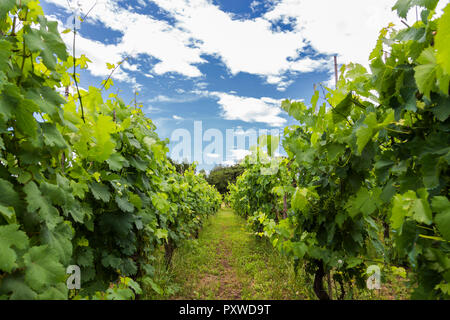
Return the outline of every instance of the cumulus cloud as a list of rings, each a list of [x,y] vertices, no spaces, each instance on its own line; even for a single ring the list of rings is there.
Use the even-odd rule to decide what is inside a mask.
[[[220,154],[214,153],[207,153],[206,156],[208,158],[214,159],[218,159],[220,158]]]
[[[195,95],[196,96],[188,95],[178,96],[174,96],[170,97],[165,95],[157,95],[157,96],[147,100],[147,102],[152,103],[180,103],[191,102],[199,99],[199,96]]]
[[[89,68],[93,75],[104,76],[109,73],[106,67],[106,62],[118,63],[125,56],[137,57],[141,55],[152,57],[155,63],[145,68],[124,64],[123,69],[116,72],[114,78],[131,82],[136,81],[129,73],[140,72],[146,76],[176,73],[188,78],[200,78],[202,74],[198,66],[207,63],[203,56],[213,56],[221,61],[233,76],[242,72],[260,76],[268,83],[276,86],[278,90],[283,91],[292,83],[291,74],[327,70],[332,71],[331,60],[323,56],[338,54],[340,63],[356,62],[367,65],[367,58],[377,39],[379,30],[390,22],[399,23],[399,19],[391,9],[396,0],[345,0],[341,1],[329,0],[282,0],[252,3],[251,8],[270,8],[264,14],[256,18],[237,18],[232,14],[223,11],[210,0],[150,0],[173,19],[173,23],[140,13],[136,13],[131,7],[124,8],[119,0],[98,0],[97,4],[88,17],[87,23],[98,24],[122,34],[116,44],[106,44],[79,36],[77,42],[77,47],[93,61]],[[78,0],[85,13],[92,5],[92,0]],[[322,55],[320,59],[317,55],[301,55],[309,45],[318,53]],[[67,0],[46,0],[68,10]],[[289,24],[290,28],[286,30],[273,27],[280,22]],[[70,47],[71,41],[70,34],[63,36]],[[198,82],[200,90],[205,89],[203,82]],[[439,10],[443,7],[446,1],[440,1]]]
[[[244,149],[231,149],[233,150],[229,150],[229,155],[227,159],[221,162],[222,165],[228,166],[232,166],[244,159],[246,156],[251,154],[251,151]]]
[[[279,127],[285,124],[287,120],[279,116],[282,112],[280,107],[281,103],[281,100],[274,99],[266,97],[258,98],[248,97],[244,97],[221,92],[212,92],[210,95],[218,98],[218,103],[222,110],[222,115],[224,119],[231,120],[241,120],[250,123],[254,122],[265,123],[273,127]]]
[[[191,46],[191,35],[183,30],[173,27],[165,21],[158,20],[148,15],[138,14],[120,6],[117,0],[99,0],[89,15],[86,23],[98,24],[109,29],[121,32],[123,35],[117,44],[105,44],[77,35],[77,53],[86,54],[93,62],[90,66],[90,72],[96,76],[104,76],[109,73],[105,62],[116,63],[120,61],[126,56],[136,57],[141,54],[150,56],[158,60],[151,70],[141,70],[159,75],[171,72],[175,72],[187,77],[197,77],[202,75],[196,65],[205,62],[199,49]],[[78,0],[77,2],[86,14],[92,6],[92,0]],[[71,13],[67,0],[46,0],[66,9],[69,14]],[[66,34],[63,38],[71,49],[71,34]],[[114,76],[120,80],[124,75],[117,71]]]

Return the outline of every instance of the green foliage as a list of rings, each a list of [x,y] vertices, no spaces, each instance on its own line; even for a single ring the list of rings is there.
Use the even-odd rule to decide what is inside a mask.
[[[221,194],[225,194],[229,191],[228,188],[229,184],[235,184],[237,177],[243,173],[244,169],[240,164],[236,164],[232,166],[223,166],[219,165],[212,169],[206,179],[210,185],[214,186]]]
[[[446,7],[442,18],[432,20],[438,0],[398,0],[393,9],[404,19],[413,6],[422,7],[421,20],[406,29],[396,31],[391,24],[381,31],[377,45],[370,56],[371,74],[363,66],[351,64],[343,66],[336,90],[326,89],[325,103],[317,108],[319,91],[311,98],[311,107],[302,102],[284,101],[281,107],[300,123],[286,128],[283,145],[289,157],[281,166],[277,175],[261,176],[258,169],[265,164],[259,162],[249,167],[231,188],[230,199],[235,210],[245,215],[261,236],[267,236],[277,248],[298,262],[306,260],[308,272],[316,275],[316,292],[319,298],[328,298],[321,284],[325,274],[332,271],[337,281],[355,280],[360,287],[365,286],[366,270],[372,260],[382,261],[386,264],[397,263],[407,264],[413,275],[410,280],[416,288],[411,298],[428,299],[449,299],[448,283],[450,279],[449,210],[448,202],[450,149],[449,120],[450,110],[448,52],[449,35],[448,24],[450,5]],[[389,52],[389,57],[383,54],[383,44]],[[282,211],[286,213],[281,218],[277,213]]]
[[[167,158],[167,142],[159,140],[153,122],[144,116],[142,110],[128,106],[113,93],[105,100],[100,89],[92,87],[74,95],[61,96],[56,89],[70,86],[73,80],[69,70],[75,64],[84,69],[89,61],[85,56],[75,59],[69,56],[57,29],[57,23],[47,21],[37,0],[20,2],[7,1],[0,4],[0,189],[0,299],[67,299],[69,295],[65,282],[65,267],[73,264],[81,266],[81,291],[76,295],[70,292],[70,298],[91,297],[102,299],[132,299],[141,293],[139,283],[146,277],[152,277],[153,254],[163,245],[170,242],[175,246],[198,232],[204,218],[217,211],[221,203],[221,195],[201,176],[196,176],[192,169],[179,174]]]

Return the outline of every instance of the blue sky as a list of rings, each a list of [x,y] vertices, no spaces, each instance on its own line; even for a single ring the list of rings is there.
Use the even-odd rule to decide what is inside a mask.
[[[191,131],[193,141],[194,121],[201,121],[204,133],[207,129],[218,129],[224,136],[227,129],[251,130],[280,129],[295,123],[279,108],[283,98],[309,101],[313,91],[313,84],[333,85],[333,55],[337,54],[339,64],[353,62],[367,66],[368,55],[375,44],[379,30],[390,22],[402,25],[391,9],[395,0],[213,0],[97,0],[41,0],[44,12],[60,22],[61,31],[67,27],[67,21],[74,9],[79,8],[83,16],[92,8],[88,17],[81,25],[77,41],[77,57],[84,53],[91,61],[88,71],[82,73],[80,85],[84,88],[97,85],[110,74],[105,63],[116,63],[129,57],[113,75],[115,85],[110,91],[118,91],[126,103],[133,101],[135,91],[139,92],[138,100],[147,116],[155,122],[160,138],[170,138],[177,128]],[[236,151],[222,150],[232,158],[215,157],[215,162],[229,164],[238,161],[246,152],[235,146]],[[71,51],[72,34],[66,34],[63,38]],[[203,164],[198,167],[210,170],[215,164]],[[173,140],[169,146],[173,148],[177,143]],[[441,1],[441,8],[448,1]]]

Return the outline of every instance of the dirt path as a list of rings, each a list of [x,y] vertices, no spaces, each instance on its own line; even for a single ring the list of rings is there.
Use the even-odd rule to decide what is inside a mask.
[[[205,224],[198,240],[188,241],[187,245],[177,250],[174,255],[173,266],[174,281],[179,285],[178,291],[168,298],[173,299],[207,299],[230,300],[253,299],[285,299],[300,298],[298,283],[294,278],[293,268],[275,251],[269,243],[257,239],[246,228],[245,220],[238,216],[231,209],[225,209],[220,211]]]
[[[160,294],[153,298],[162,299],[205,300],[263,300],[267,299],[278,300],[293,300],[316,299],[312,289],[312,278],[307,275],[303,268],[299,268],[296,276],[292,262],[277,252],[269,241],[256,237],[251,230],[247,229],[245,220],[229,209],[222,209],[205,223],[198,239],[186,241],[184,245],[175,251],[171,269],[167,271],[162,263],[154,279],[160,289]],[[389,294],[383,293],[384,298],[395,298],[405,296],[403,286],[399,288],[391,288]],[[366,296],[357,296],[361,299],[373,299],[378,297]]]
[[[225,239],[220,241],[217,249],[220,263],[223,268],[221,271],[219,281],[220,285],[217,297],[218,299],[227,300],[234,300],[241,299],[241,295],[242,285],[238,279],[236,272],[230,263],[232,259],[232,250],[229,243],[227,242],[226,236]],[[224,227],[224,231],[227,229]]]

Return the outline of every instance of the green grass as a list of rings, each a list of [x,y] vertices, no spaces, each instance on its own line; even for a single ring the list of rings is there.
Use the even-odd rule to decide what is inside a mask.
[[[158,293],[149,288],[144,288],[147,293],[143,298],[150,299],[199,299],[203,300],[214,299],[228,299],[232,300],[241,299],[258,299],[291,300],[316,299],[312,289],[312,278],[300,267],[296,276],[293,263],[274,249],[266,239],[257,238],[247,229],[245,220],[233,213],[232,209],[222,209],[205,223],[198,239],[187,240],[184,245],[176,250],[173,257],[172,265],[167,271],[164,266],[162,251],[155,264],[155,281]],[[356,291],[351,295],[347,295],[346,299],[404,299],[408,297],[408,291],[402,281],[390,277],[388,284],[383,285],[383,289],[376,292],[366,290]]]
[[[149,295],[148,298],[171,299],[305,299],[307,296],[301,274],[296,278],[294,271],[293,264],[274,250],[270,243],[263,239],[256,239],[245,227],[245,220],[235,214],[229,209],[223,209],[205,223],[198,239],[186,241],[184,245],[175,251],[171,268],[167,271],[163,270],[162,255],[157,262],[156,282],[165,293],[158,295]]]

